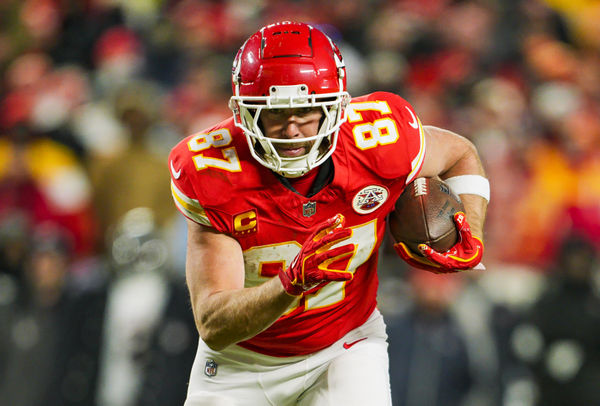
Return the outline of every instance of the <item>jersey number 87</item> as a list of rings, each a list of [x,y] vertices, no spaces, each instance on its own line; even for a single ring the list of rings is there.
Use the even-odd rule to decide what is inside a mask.
[[[280,266],[285,267],[293,260],[300,250],[299,244],[294,241],[269,245],[253,247],[244,252],[246,276],[246,287],[256,286],[264,282],[269,278],[274,276],[277,272],[270,272],[266,269],[276,269]],[[353,232],[351,237],[339,244],[353,243],[357,246],[347,265],[347,269],[352,272],[369,259],[377,245],[377,219],[351,228]],[[306,295],[299,298],[292,303],[285,314],[289,313],[299,307],[304,306],[304,311],[327,307],[337,304],[345,298],[345,286],[347,282],[330,282],[315,293]]]

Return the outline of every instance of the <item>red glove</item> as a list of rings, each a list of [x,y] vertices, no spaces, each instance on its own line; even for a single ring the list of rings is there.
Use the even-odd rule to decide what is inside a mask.
[[[459,240],[454,246],[444,253],[437,252],[425,244],[420,244],[419,248],[423,256],[419,256],[414,253],[403,243],[398,243],[394,245],[395,250],[402,258],[406,262],[414,267],[437,273],[450,273],[473,268],[481,262],[484,248],[483,243],[479,238],[472,236],[470,227],[463,212],[458,212],[454,214],[454,218],[459,234]]]
[[[285,290],[291,295],[298,296],[323,282],[332,281],[346,281],[352,279],[353,275],[350,271],[337,270],[327,268],[330,264],[352,255],[355,249],[355,244],[348,244],[331,249],[331,246],[352,236],[352,229],[343,228],[345,220],[342,214],[338,214],[322,224],[304,243],[301,250],[288,268],[279,272],[279,276]]]

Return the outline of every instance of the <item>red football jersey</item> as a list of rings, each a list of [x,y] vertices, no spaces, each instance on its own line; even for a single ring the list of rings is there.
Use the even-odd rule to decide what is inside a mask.
[[[331,282],[298,298],[283,316],[267,329],[254,337],[237,344],[247,349],[274,356],[291,356],[312,353],[328,346],[365,321],[375,308],[378,282],[376,270],[379,248],[384,237],[386,217],[406,185],[416,177],[422,165],[425,149],[423,130],[411,106],[397,95],[379,92],[353,99],[348,108],[348,120],[341,126],[336,149],[332,156],[334,176],[330,183],[309,199],[286,188],[271,171],[252,158],[245,136],[229,119],[203,132],[189,136],[172,149],[169,160],[171,170],[173,195],[177,208],[189,219],[213,228],[236,239],[243,249],[246,287],[256,286],[275,276],[281,267],[287,267],[299,252],[302,244],[318,225],[339,212],[343,214],[353,233],[348,241],[357,245],[354,254],[342,266],[355,273],[353,279],[346,282]]]

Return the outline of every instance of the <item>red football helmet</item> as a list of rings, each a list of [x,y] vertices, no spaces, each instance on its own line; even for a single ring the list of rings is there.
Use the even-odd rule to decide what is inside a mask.
[[[232,78],[233,95],[230,101],[230,107],[233,111],[235,125],[243,129],[248,141],[252,154],[261,164],[286,177],[298,177],[323,163],[333,152],[336,146],[339,127],[346,119],[345,109],[349,101],[349,95],[346,90],[346,73],[341,53],[328,36],[311,26],[303,23],[281,22],[263,27],[249,38],[239,50],[233,63]],[[261,131],[260,114],[263,109],[301,108],[320,107],[324,112],[317,134],[304,139],[313,144],[308,154],[298,157],[283,157],[277,151],[274,145],[297,142],[297,140],[268,138]]]

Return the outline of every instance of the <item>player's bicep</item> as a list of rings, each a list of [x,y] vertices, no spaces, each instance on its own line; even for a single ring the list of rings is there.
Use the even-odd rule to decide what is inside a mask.
[[[203,226],[188,219],[188,235],[186,265],[186,278],[193,304],[201,301],[214,293],[225,290],[240,289],[244,287],[244,262],[241,248],[238,242],[233,238],[208,227]]]
[[[466,158],[469,162],[471,156],[477,158],[473,144],[465,138],[457,134],[450,131],[432,126],[423,126],[426,145],[425,155],[422,167],[418,176],[423,177],[431,177],[446,173],[452,169],[456,170],[458,165],[462,165]]]

